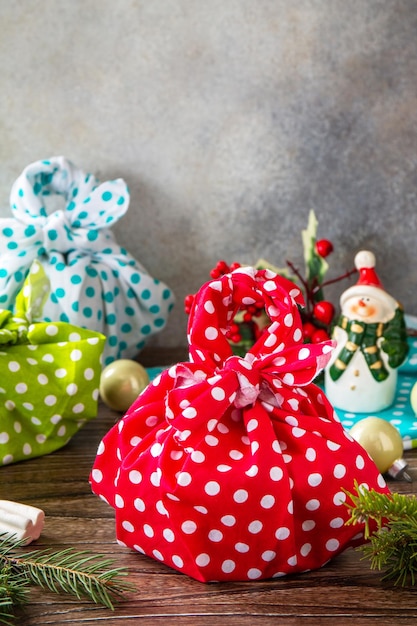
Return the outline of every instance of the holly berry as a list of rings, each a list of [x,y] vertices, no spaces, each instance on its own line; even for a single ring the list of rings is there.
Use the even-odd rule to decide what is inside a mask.
[[[311,341],[312,337],[317,330],[317,328],[310,322],[305,322],[302,328],[303,338],[305,342],[309,342]]]
[[[231,342],[235,343],[239,343],[242,339],[242,335],[238,332],[231,334],[228,337]]]
[[[323,329],[317,329],[315,333],[313,335],[311,339],[312,344],[313,343],[321,343],[321,342],[329,340],[330,338],[329,334]]]
[[[316,320],[327,326],[331,323],[335,312],[335,308],[333,304],[328,301],[323,300],[318,302],[314,305],[313,314]]]
[[[228,271],[228,267],[224,260],[223,262],[223,260],[217,262],[216,266],[211,269],[210,274],[211,278],[216,279],[217,279]]]
[[[189,294],[185,297],[184,302],[184,309],[186,314],[190,314],[194,299],[194,295],[193,294]]]
[[[333,245],[329,240],[325,239],[321,239],[316,242],[316,250],[317,254],[323,258],[327,257],[329,255],[333,252]]]
[[[240,329],[238,324],[234,322],[232,322],[229,327],[226,333],[227,338],[234,343],[239,343],[241,339]]]

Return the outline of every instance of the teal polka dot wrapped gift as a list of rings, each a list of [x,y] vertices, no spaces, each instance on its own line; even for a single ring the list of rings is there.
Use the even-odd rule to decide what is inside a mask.
[[[47,454],[65,445],[87,420],[95,417],[97,413],[101,367],[101,359],[105,338],[102,334],[64,322],[33,322],[41,310],[49,291],[49,283],[42,266],[35,260],[22,290],[17,296],[14,312],[0,308],[0,369],[1,373],[0,388],[0,466]]]
[[[50,281],[51,289],[43,309],[43,320],[67,322],[102,333],[107,337],[104,353],[105,364],[120,358],[133,358],[143,347],[147,339],[164,327],[174,301],[172,292],[166,285],[150,276],[143,266],[115,241],[111,228],[127,211],[129,204],[129,192],[125,182],[121,179],[100,183],[93,175],[85,173],[62,156],[29,164],[12,186],[10,200],[13,217],[0,219],[0,306],[10,310],[33,261],[37,259],[41,262]],[[64,196],[65,210],[58,209],[48,215],[44,200],[51,195]]]

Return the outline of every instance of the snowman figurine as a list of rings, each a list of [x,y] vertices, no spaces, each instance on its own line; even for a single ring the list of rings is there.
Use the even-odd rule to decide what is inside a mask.
[[[341,314],[333,333],[333,338],[336,342],[336,347],[325,371],[325,389],[327,397],[334,407],[351,412],[365,413],[381,411],[393,404],[397,382],[397,369],[404,361],[408,351],[407,335],[402,307],[393,297],[384,290],[375,271],[375,255],[368,251],[359,251],[355,258],[355,265],[359,272],[359,281],[343,293],[340,300]]]

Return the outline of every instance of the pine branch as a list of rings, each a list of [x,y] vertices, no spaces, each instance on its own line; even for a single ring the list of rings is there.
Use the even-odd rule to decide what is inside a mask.
[[[80,598],[84,596],[89,598],[97,604],[102,604],[107,607],[113,609],[113,599],[132,588],[128,583],[123,581],[121,577],[125,575],[125,571],[120,568],[112,568],[113,562],[100,556],[90,554],[84,551],[73,552],[71,548],[57,552],[41,551],[30,552],[12,560],[13,565],[22,568],[33,583],[41,587],[46,588],[56,593],[62,592],[70,594]]]
[[[114,609],[115,602],[121,598],[123,594],[134,591],[133,585],[123,578],[127,575],[126,569],[113,567],[113,561],[101,555],[94,555],[85,551],[74,551],[70,548],[59,551],[37,550],[21,554],[19,551],[23,544],[0,534],[0,623],[11,625],[15,607],[24,604],[28,601],[28,589],[32,584],[56,593],[68,593],[80,599],[87,598],[110,609]]]
[[[14,571],[10,565],[6,565],[0,569],[0,623],[5,624],[13,624],[12,620],[14,617],[14,607],[21,606],[28,602],[28,595],[26,587],[26,578],[23,573]]]
[[[13,624],[14,614],[15,607],[25,605],[28,601],[27,579],[24,572],[17,571],[12,567],[8,561],[3,559],[3,555],[7,559],[14,547],[18,548],[24,545],[24,540],[12,542],[6,535],[0,535],[0,623],[9,626]]]
[[[365,539],[370,539],[368,543],[359,548],[363,553],[363,559],[370,559],[371,569],[385,570],[384,579],[394,580],[394,584],[406,585],[409,581],[413,586],[417,581],[417,497],[395,493],[385,494],[361,488],[355,483],[356,494],[352,494],[346,491],[352,503],[346,503],[352,515],[347,524],[365,523]],[[371,523],[376,527],[376,531],[371,531]]]

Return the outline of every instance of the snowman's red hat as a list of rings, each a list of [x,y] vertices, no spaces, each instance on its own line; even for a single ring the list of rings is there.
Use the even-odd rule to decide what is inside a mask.
[[[354,260],[355,266],[359,273],[359,278],[356,285],[371,285],[376,287],[383,288],[375,270],[376,261],[373,253],[369,251],[364,250],[357,253]]]
[[[398,302],[389,294],[384,290],[375,270],[376,261],[373,253],[366,250],[362,250],[356,254],[354,262],[359,272],[359,278],[356,284],[349,288],[341,294],[340,303],[342,310],[345,302],[352,297],[361,298],[372,297],[378,299],[387,311],[393,313],[398,306]]]

